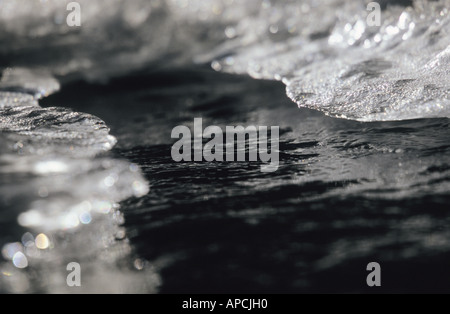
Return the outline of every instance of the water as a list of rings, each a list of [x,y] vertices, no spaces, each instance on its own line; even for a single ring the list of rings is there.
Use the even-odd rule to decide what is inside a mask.
[[[65,93],[48,98],[48,104],[71,98],[70,107],[102,116],[119,140],[113,153],[140,166],[151,187],[148,195],[122,204],[130,240],[140,256],[150,261],[162,276],[161,292],[340,292],[364,291],[366,264],[378,260],[384,267],[388,291],[447,290],[446,277],[441,274],[449,247],[446,209],[449,199],[450,176],[448,135],[450,125],[448,119],[425,119],[400,122],[383,122],[365,123],[329,118],[318,112],[296,108],[285,96],[282,84],[214,73],[206,69],[189,69],[168,73],[145,73],[112,81],[107,86],[78,83],[68,86]],[[178,125],[192,125],[194,117],[203,117],[206,125],[279,125],[281,129],[281,168],[273,174],[262,174],[258,163],[174,163],[170,156],[172,127]],[[421,285],[408,284],[418,277]],[[416,271],[416,277],[409,279],[407,274]]]
[[[416,1],[414,9],[397,6],[385,7],[382,28],[366,29],[362,24],[367,14],[364,3],[305,1],[184,1],[136,1],[132,4],[80,1],[86,13],[84,26],[75,32],[60,21],[65,5],[52,1],[20,7],[20,1],[0,3],[1,42],[0,61],[11,68],[4,72],[0,86],[0,246],[4,260],[0,264],[0,292],[9,292],[343,292],[365,292],[366,265],[375,260],[383,266],[383,292],[449,291],[447,263],[450,249],[447,208],[449,201],[450,182],[448,32],[449,28],[448,1]],[[192,126],[195,117],[202,117],[205,125],[252,125],[281,126],[280,169],[272,174],[262,174],[258,163],[174,163],[171,158],[171,129],[178,125]],[[75,291],[65,285],[66,265],[73,261],[83,264],[83,286]]]

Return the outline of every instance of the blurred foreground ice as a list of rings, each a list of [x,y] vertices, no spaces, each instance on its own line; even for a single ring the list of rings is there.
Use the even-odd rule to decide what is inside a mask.
[[[0,194],[0,207],[2,211],[0,222],[0,246],[3,259],[8,261],[0,264],[0,292],[63,292],[70,288],[66,284],[66,265],[74,261],[83,264],[83,286],[75,291],[82,292],[127,292],[154,291],[159,279],[148,270],[140,272],[145,264],[136,258],[133,266],[132,251],[126,238],[126,232],[119,226],[124,222],[117,203],[131,197],[139,197],[148,193],[148,185],[137,166],[124,161],[98,156],[103,152],[110,150],[116,143],[103,121],[91,115],[74,112],[63,108],[41,108],[38,104],[38,99],[59,89],[59,84],[51,77],[42,72],[38,74],[22,69],[10,69],[4,73],[0,86]]]

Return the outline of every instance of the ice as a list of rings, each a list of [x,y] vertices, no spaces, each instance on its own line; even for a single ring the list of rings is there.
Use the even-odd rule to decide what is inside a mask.
[[[29,107],[19,107],[4,109],[0,111],[0,129],[4,143],[4,147],[9,147],[22,155],[27,154],[46,155],[93,156],[111,149],[115,145],[116,140],[113,136],[109,135],[109,130],[103,121],[93,116],[86,114],[74,112],[70,110],[58,107],[52,108],[43,108],[33,106]]]
[[[28,67],[44,67],[65,80],[81,76],[93,80],[102,80],[150,65],[156,68],[193,63],[211,63],[214,69],[239,74],[248,74],[255,78],[283,81],[288,87],[288,94],[299,106],[313,108],[332,116],[364,121],[393,120],[449,116],[449,74],[448,59],[450,21],[449,12],[450,0],[429,1],[421,0],[412,1],[413,6],[398,6],[409,2],[382,1],[381,26],[369,26],[367,4],[371,1],[317,0],[298,1],[294,0],[216,0],[212,1],[194,0],[136,0],[131,3],[123,0],[94,1],[80,0],[82,11],[82,27],[72,28],[65,23],[67,1],[37,1],[17,0],[2,2],[0,8],[0,40],[8,41],[9,45],[0,47],[0,53],[16,64]],[[52,52],[51,57],[45,53],[49,48]]]
[[[438,117],[450,117],[449,89],[450,73],[448,53],[450,46],[450,18],[448,14],[449,1],[425,2],[416,0],[414,8],[389,7],[382,15],[383,24],[380,28],[368,27],[366,22],[367,12],[361,2],[349,4],[335,2],[336,14],[332,14],[333,3],[323,3],[313,8],[309,6],[308,16],[319,21],[319,15],[336,18],[334,22],[325,21],[324,25],[332,26],[318,37],[307,31],[310,25],[316,25],[306,18],[304,27],[298,23],[289,37],[284,31],[281,42],[271,35],[270,27],[256,43],[246,44],[233,44],[240,48],[232,55],[213,62],[213,68],[239,74],[248,73],[254,78],[281,80],[287,85],[288,96],[300,106],[320,110],[331,116],[364,121],[380,121]],[[287,7],[280,2],[274,11],[283,10]],[[223,45],[223,51],[228,50],[229,42]],[[278,26],[276,34],[281,30]]]
[[[56,92],[60,89],[60,83],[47,71],[33,71],[23,68],[7,68],[3,73],[0,83],[0,90],[9,91],[18,91],[24,94],[29,94],[38,99],[47,96]]]
[[[59,83],[50,75],[38,70],[9,68],[3,74],[0,89],[0,203],[2,216],[0,223],[0,247],[6,260],[0,263],[0,273],[9,275],[0,277],[0,292],[62,292],[68,289],[65,281],[67,264],[76,260],[83,264],[86,280],[80,292],[126,292],[156,291],[160,278],[150,270],[143,267],[133,270],[134,259],[132,249],[126,240],[126,233],[121,226],[124,222],[117,203],[132,197],[140,197],[148,193],[149,186],[136,165],[105,155],[116,143],[116,139],[109,134],[109,129],[103,121],[92,115],[76,112],[60,107],[41,108],[37,100],[59,89]],[[118,263],[130,264],[129,268],[119,268]],[[114,282],[109,285],[105,284],[108,279]],[[32,271],[34,275],[29,277],[28,271]],[[34,279],[40,284],[33,284]]]
[[[0,92],[0,109],[8,108],[13,107],[21,107],[38,106],[38,102],[36,100],[33,96],[21,93],[11,92]]]

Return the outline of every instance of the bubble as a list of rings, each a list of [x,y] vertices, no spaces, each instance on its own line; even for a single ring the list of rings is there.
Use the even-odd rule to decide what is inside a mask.
[[[45,250],[49,248],[50,244],[49,238],[44,234],[39,234],[36,238],[35,243],[37,248],[41,250]]]
[[[114,186],[114,185],[116,181],[114,177],[110,176],[108,176],[108,177],[104,179],[104,183],[106,187],[110,187]]]
[[[17,252],[13,257],[12,261],[13,261],[14,266],[20,269],[23,269],[28,267],[28,260],[26,256],[21,252]]]
[[[2,254],[4,258],[8,260],[12,260],[17,253],[23,251],[23,246],[19,243],[11,243],[4,245],[4,247],[2,249]]]
[[[92,221],[92,217],[90,213],[89,212],[85,212],[81,214],[80,213],[79,219],[82,224],[86,225],[91,223]]]
[[[23,246],[27,247],[33,245],[35,242],[34,236],[31,233],[27,232],[22,237],[22,242]]]
[[[221,71],[222,69],[222,64],[221,66],[220,62],[216,61],[213,61],[211,65],[212,68],[216,71]]]
[[[145,262],[144,261],[140,259],[136,259],[134,262],[134,267],[138,270],[143,270],[145,266]]]
[[[236,37],[237,36],[237,32],[235,28],[230,26],[225,29],[225,34],[227,37],[227,38],[231,39]]]

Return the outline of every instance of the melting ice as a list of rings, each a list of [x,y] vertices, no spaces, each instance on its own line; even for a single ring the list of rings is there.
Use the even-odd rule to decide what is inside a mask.
[[[130,269],[117,269],[117,262],[131,258],[132,252],[126,240],[126,235],[121,227],[123,220],[117,204],[130,197],[139,197],[148,193],[148,184],[142,176],[138,167],[127,162],[100,156],[117,143],[102,120],[96,117],[62,108],[41,108],[38,103],[39,98],[46,96],[59,89],[59,83],[48,74],[20,69],[6,69],[0,82],[0,194],[0,206],[2,213],[0,224],[0,236],[3,258],[8,261],[0,264],[0,292],[62,292],[69,288],[65,284],[65,265],[75,261],[84,263],[86,279],[82,292],[126,292],[155,291],[159,278],[148,271],[141,272]],[[26,270],[35,272],[34,276],[27,275]]]
[[[450,35],[449,0],[430,1],[420,0],[411,1],[412,7],[396,6],[396,1],[381,1],[385,9],[382,13],[380,27],[370,27],[367,23],[369,1],[319,0],[231,0],[204,1],[200,0],[147,0],[127,2],[123,0],[94,1],[80,0],[82,11],[82,28],[69,28],[65,22],[67,1],[37,1],[19,0],[2,2],[0,6],[0,41],[9,43],[0,47],[0,53],[16,64],[31,67],[45,67],[54,73],[66,76],[76,74],[93,79],[102,79],[151,64],[156,67],[193,62],[212,62],[213,68],[217,70],[250,75],[255,78],[280,80],[287,84],[287,95],[300,106],[320,110],[332,116],[364,121],[395,120],[436,117],[449,117],[449,71]],[[52,55],[45,53],[51,48]]]

